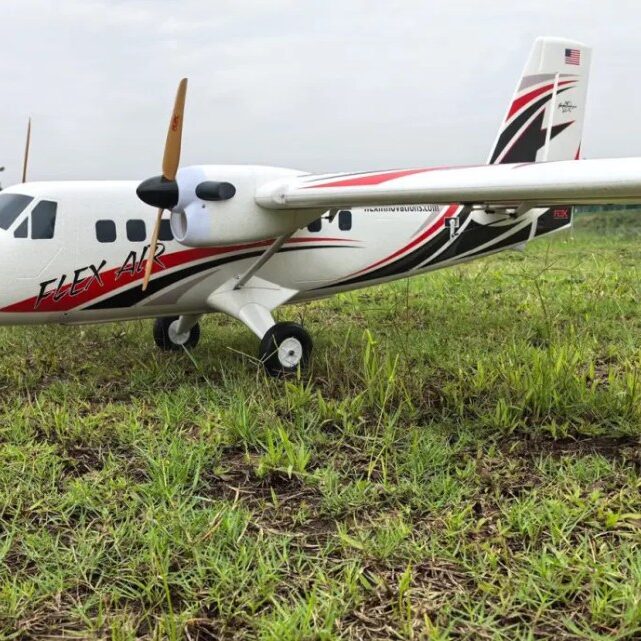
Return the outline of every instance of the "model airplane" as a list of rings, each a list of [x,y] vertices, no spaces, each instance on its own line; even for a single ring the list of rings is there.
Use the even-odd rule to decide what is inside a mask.
[[[196,346],[199,336],[198,318],[205,313],[222,312],[239,319],[260,338],[259,358],[272,376],[294,372],[308,363],[312,346],[310,335],[299,324],[273,321],[272,310],[281,306],[418,274],[518,246],[571,225],[572,204],[641,201],[641,158],[578,161],[591,52],[583,43],[541,37],[536,41],[486,165],[471,167],[440,167],[318,175],[295,170],[260,166],[179,166],[186,82],[180,83],[166,141],[161,176],[138,182],[55,182],[18,184],[0,193],[0,245],[4,285],[0,294],[0,324],[105,322],[157,316],[153,337],[162,350]]]

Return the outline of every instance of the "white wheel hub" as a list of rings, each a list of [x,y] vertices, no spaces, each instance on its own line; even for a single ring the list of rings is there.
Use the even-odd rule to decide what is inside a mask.
[[[283,340],[278,347],[278,358],[281,365],[287,368],[294,368],[299,364],[303,356],[303,347],[301,343],[297,338],[290,337]]]
[[[173,344],[180,345],[185,345],[188,341],[190,337],[191,332],[189,331],[181,333],[177,332],[178,321],[176,320],[169,325],[168,332],[168,336],[170,340]]]

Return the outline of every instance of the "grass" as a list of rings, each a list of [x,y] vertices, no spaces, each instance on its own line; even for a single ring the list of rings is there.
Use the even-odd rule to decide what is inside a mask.
[[[314,366],[306,378],[282,383],[268,380],[255,366],[256,340],[240,324],[215,315],[203,322],[203,338],[192,356],[162,354],[152,348],[150,322],[75,328],[11,328],[0,331],[0,638],[179,639],[508,639],[638,639],[641,634],[641,408],[640,219],[630,213],[582,216],[573,233],[531,244],[525,253],[506,253],[431,275],[282,311],[279,318],[303,321],[316,339]]]

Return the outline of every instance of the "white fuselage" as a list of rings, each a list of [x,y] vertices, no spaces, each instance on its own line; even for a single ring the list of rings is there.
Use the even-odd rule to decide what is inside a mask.
[[[6,229],[0,229],[0,272],[4,276],[0,299],[0,324],[105,322],[112,320],[212,312],[206,298],[222,284],[247,270],[274,240],[270,238],[211,247],[187,247],[167,237],[168,224],[165,228],[148,292],[142,292],[141,284],[155,212],[136,197],[137,182],[84,182],[34,183],[11,187],[0,194],[26,194],[33,199]],[[261,269],[259,278],[297,293],[288,302],[311,299],[423,272],[524,243],[531,238],[569,225],[569,211],[563,219],[563,209],[552,229],[536,227],[539,216],[552,215],[548,209],[534,209],[517,216],[472,211],[461,206],[403,205],[332,211],[316,223],[298,230]],[[41,201],[56,203],[55,227],[52,238],[33,238],[36,225],[30,215]]]

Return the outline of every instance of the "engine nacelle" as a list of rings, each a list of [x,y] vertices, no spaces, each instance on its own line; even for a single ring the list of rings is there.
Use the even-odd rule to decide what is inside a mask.
[[[204,247],[246,243],[274,238],[307,225],[321,215],[324,210],[298,210],[276,211],[260,207],[255,200],[256,189],[263,184],[280,179],[287,180],[305,173],[293,170],[258,166],[221,166],[187,166],[178,171],[179,201],[171,214],[171,229],[176,241],[190,247]],[[235,189],[233,196],[226,199],[212,201],[204,200],[197,195],[198,186],[208,181],[230,183]],[[203,188],[198,192],[203,195]]]

